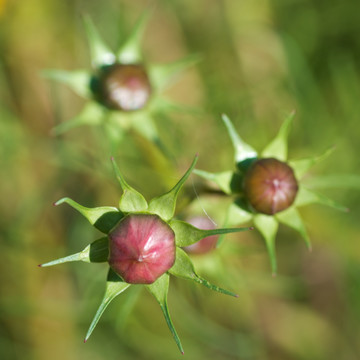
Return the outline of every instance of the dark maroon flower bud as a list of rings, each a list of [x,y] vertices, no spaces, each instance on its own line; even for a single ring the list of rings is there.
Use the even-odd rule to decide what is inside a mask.
[[[175,239],[175,234],[168,224],[163,221],[159,216],[147,214],[131,214],[122,219],[109,233],[109,264],[114,271],[126,282],[132,284],[151,284],[172,267],[175,261],[175,254],[176,250]]]
[[[211,251],[211,250],[215,249],[218,239],[218,235],[209,236],[204,238],[197,242],[184,248],[185,251],[191,254],[204,254]],[[198,216],[190,218],[187,222],[196,227],[200,229],[209,230],[216,228],[213,222],[208,218],[204,216]]]
[[[292,205],[295,199],[298,189],[298,184],[291,167],[284,162],[278,160],[273,158],[264,158],[256,161],[251,165],[246,174],[244,180],[244,190],[246,198],[254,209],[260,213],[271,215],[286,209]]]
[[[142,65],[124,65],[116,63],[112,65],[101,68],[99,76],[95,78],[92,84],[92,89],[97,100],[105,106],[111,109],[126,111],[131,111],[143,108],[147,103],[151,94],[151,85],[145,69]]]

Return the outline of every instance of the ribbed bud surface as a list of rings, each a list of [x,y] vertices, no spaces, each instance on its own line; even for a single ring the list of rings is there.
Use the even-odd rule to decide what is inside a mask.
[[[260,213],[271,215],[286,209],[292,205],[295,199],[298,189],[298,184],[291,167],[284,162],[278,160],[273,158],[264,158],[256,161],[251,165],[244,178],[244,192],[247,199],[254,209]]]
[[[214,249],[215,249],[218,239],[217,234],[212,236],[208,236],[193,244],[185,247],[184,249],[187,253],[194,254],[204,254]],[[200,229],[209,230],[215,229],[215,226],[212,221],[208,218],[204,216],[197,216],[191,218],[187,220],[188,223]]]
[[[175,259],[176,246],[175,245],[175,235],[169,225],[162,220],[157,215],[143,214],[131,214],[122,219],[109,234],[109,264],[116,273],[121,276],[124,281],[131,284],[151,284],[174,265]]]
[[[151,94],[151,86],[146,72],[143,66],[139,65],[130,65],[114,64],[103,68],[102,68],[99,75],[95,80],[96,80],[93,91],[98,101],[109,108],[114,110],[131,111],[143,108],[147,103]]]

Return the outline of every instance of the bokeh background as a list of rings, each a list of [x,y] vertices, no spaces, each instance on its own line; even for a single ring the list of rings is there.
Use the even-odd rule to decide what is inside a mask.
[[[82,341],[103,294],[107,269],[106,264],[69,263],[58,267],[39,269],[37,264],[78,251],[100,235],[80,215],[67,206],[53,207],[51,203],[66,195],[87,206],[116,205],[121,192],[110,169],[107,141],[99,128],[79,128],[59,137],[51,136],[50,131],[57,124],[77,114],[84,102],[64,86],[44,79],[40,70],[52,68],[71,70],[90,67],[89,53],[81,16],[88,13],[110,46],[116,48],[125,37],[140,14],[149,7],[154,9],[142,43],[148,62],[166,63],[191,53],[200,53],[203,61],[183,75],[167,93],[170,98],[195,110],[157,119],[162,138],[175,159],[169,168],[155,149],[134,134],[129,134],[115,155],[129,182],[149,198],[165,191],[188,165],[196,152],[200,155],[199,168],[214,171],[232,169],[232,148],[220,117],[221,112],[227,113],[243,137],[259,150],[273,137],[286,115],[295,108],[297,112],[290,137],[290,158],[314,156],[335,143],[336,150],[329,159],[313,168],[307,180],[316,189],[351,208],[347,214],[319,206],[309,206],[301,210],[313,243],[313,252],[309,253],[300,237],[289,229],[281,228],[277,242],[279,276],[272,278],[264,243],[256,232],[228,236],[218,251],[193,259],[199,272],[216,283],[239,293],[237,300],[175,278],[171,283],[169,297],[170,312],[184,346],[186,359],[330,360],[355,360],[360,358],[360,185],[358,176],[360,167],[360,3],[356,0],[148,0],[0,0],[0,152],[1,176],[0,199],[0,359],[50,359],[180,359],[180,355],[155,300],[144,290],[134,287],[110,305],[87,344]],[[200,195],[200,205],[191,205],[190,211],[203,207],[216,221],[221,221],[221,210]],[[195,193],[198,179],[193,174],[187,188],[180,197],[185,204],[187,194]],[[185,216],[187,209],[182,205],[179,216]]]

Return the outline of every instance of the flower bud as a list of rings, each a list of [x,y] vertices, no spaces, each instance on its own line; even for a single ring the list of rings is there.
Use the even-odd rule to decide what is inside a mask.
[[[218,235],[209,236],[204,238],[197,242],[191,245],[184,247],[184,249],[187,253],[194,254],[204,254],[211,251],[211,250],[215,249],[218,239]],[[190,218],[187,222],[196,227],[200,229],[209,230],[215,229],[215,226],[212,221],[208,218],[204,216],[198,216]]]
[[[96,99],[105,106],[113,110],[132,111],[143,108],[147,103],[151,94],[151,86],[146,71],[142,65],[125,65],[116,63],[112,65],[101,68],[98,77],[93,78],[92,89]]]
[[[244,180],[244,192],[248,201],[254,209],[260,213],[271,215],[286,209],[291,206],[295,199],[298,189],[298,184],[291,167],[284,162],[278,160],[273,158],[265,158],[256,161],[251,165],[246,174]]]
[[[168,224],[161,220],[159,216],[147,214],[131,214],[122,219],[118,223],[109,233],[109,266],[126,282],[132,284],[151,284],[172,267],[175,261],[175,254],[176,250],[175,239],[175,234]]]

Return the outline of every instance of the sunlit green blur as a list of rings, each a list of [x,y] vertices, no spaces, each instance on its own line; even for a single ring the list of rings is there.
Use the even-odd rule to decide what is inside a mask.
[[[297,113],[290,136],[289,155],[291,159],[319,154],[333,144],[337,150],[325,161],[313,168],[307,180],[312,187],[351,208],[346,214],[315,205],[300,209],[314,246],[311,254],[297,233],[282,227],[277,242],[279,276],[273,279],[264,242],[256,232],[228,236],[215,252],[193,259],[202,276],[239,294],[239,299],[230,298],[180,279],[172,280],[169,295],[170,312],[184,347],[186,359],[329,360],[356,360],[360,358],[360,184],[358,175],[360,171],[360,4],[358,0],[102,0],[0,0],[0,155],[1,173],[0,200],[0,358],[6,360],[179,359],[180,355],[155,300],[144,290],[134,287],[110,304],[87,344],[82,341],[103,294],[107,268],[106,264],[70,263],[40,270],[38,264],[79,251],[100,235],[78,213],[65,205],[54,208],[52,203],[66,195],[87,206],[117,206],[120,190],[110,166],[110,147],[102,127],[82,127],[59,137],[51,136],[51,128],[77,114],[83,105],[83,100],[62,85],[45,79],[40,71],[52,68],[72,70],[91,67],[82,16],[88,13],[111,48],[117,48],[141,13],[151,7],[153,12],[146,30],[143,48],[148,62],[166,63],[195,52],[203,56],[200,64],[186,72],[165,95],[183,104],[185,110],[156,120],[167,154],[166,159],[155,146],[131,131],[114,155],[128,181],[149,199],[169,189],[199,152],[199,168],[214,171],[229,170],[233,164],[232,147],[219,114],[227,113],[243,138],[260,150],[274,135],[285,117],[294,109]],[[222,210],[211,196],[201,196],[200,180],[193,174],[180,197],[179,217],[203,209],[221,226]],[[336,180],[338,186],[329,187],[329,179]],[[189,198],[195,198],[189,209],[185,206]]]

